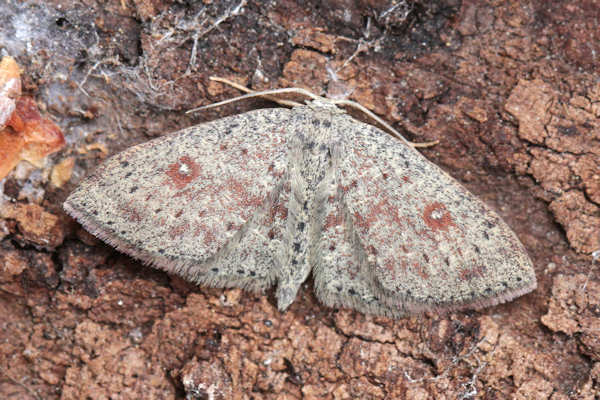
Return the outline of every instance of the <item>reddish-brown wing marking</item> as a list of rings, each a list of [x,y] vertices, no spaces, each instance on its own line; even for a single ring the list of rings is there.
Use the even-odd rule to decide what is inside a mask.
[[[534,271],[523,247],[509,227],[489,208],[448,175],[407,145],[369,125],[354,121],[343,127],[345,134],[338,182],[346,214],[345,228],[354,234],[364,253],[364,261],[370,269],[370,279],[362,279],[369,283],[374,296],[399,313],[449,309],[478,308],[503,302],[535,289],[536,283]]]
[[[65,202],[65,209],[89,230],[118,249],[146,262],[199,283],[208,285],[260,289],[270,286],[275,281],[274,257],[278,251],[286,216],[285,204],[289,189],[284,183],[287,161],[287,151],[285,126],[291,111],[283,108],[252,112],[193,127],[126,150],[110,159],[80,185]]]

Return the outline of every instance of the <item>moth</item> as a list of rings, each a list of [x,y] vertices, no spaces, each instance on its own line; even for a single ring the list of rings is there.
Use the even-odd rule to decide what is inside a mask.
[[[78,186],[65,202],[64,209],[92,233],[131,257],[200,285],[215,287],[236,287],[259,292],[275,286],[278,309],[285,311],[296,298],[300,285],[312,274],[316,296],[328,307],[349,307],[363,312],[397,318],[414,313],[486,307],[511,300],[536,288],[536,279],[532,264],[520,240],[498,215],[437,166],[427,160],[407,142],[395,138],[372,125],[355,120],[330,101],[316,97],[305,105],[257,110],[198,125],[134,146],[108,159]]]

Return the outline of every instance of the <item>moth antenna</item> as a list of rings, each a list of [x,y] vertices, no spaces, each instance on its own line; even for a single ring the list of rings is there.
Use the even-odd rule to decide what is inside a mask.
[[[312,99],[316,99],[320,97],[304,89],[300,88],[289,88],[273,89],[262,91],[255,91],[245,87],[227,79],[218,77],[211,77],[208,79],[226,84],[246,93],[247,94],[204,106],[199,107],[188,111],[185,113],[190,113],[227,104],[249,98],[262,97],[275,102],[281,105],[290,107],[301,106],[304,104],[290,100],[282,99],[271,95],[276,94],[295,93],[303,95]]]
[[[275,98],[269,95],[273,94],[288,93],[295,92],[293,93],[298,93],[297,91],[293,91],[286,89],[273,89],[273,90],[254,92],[244,95],[232,98],[215,103],[210,104],[186,111],[186,115],[187,114],[207,109],[221,106],[227,104],[243,100],[248,98],[261,97],[266,98],[279,104],[292,107],[297,106],[303,105],[303,104],[288,100],[280,99]]]
[[[219,82],[233,87],[245,93],[250,94],[261,95],[258,91],[253,90],[228,79],[214,76],[210,76],[208,80]],[[291,106],[291,107],[300,105],[302,104],[293,101],[284,99],[280,99],[274,96],[265,95],[261,96],[269,100],[276,102],[281,105],[287,106]]]
[[[225,84],[237,89],[248,94],[200,107],[185,112],[190,113],[227,104],[249,98],[258,97],[262,97],[284,106],[294,107],[303,105],[304,104],[292,101],[278,98],[272,95],[288,93],[294,93],[301,94],[314,100],[322,98],[303,88],[284,88],[261,91],[255,91],[225,78],[210,76],[210,80]],[[424,148],[433,146],[438,144],[439,140],[421,143],[415,143],[407,140],[389,124],[365,107],[356,102],[348,100],[335,100],[325,99],[335,105],[343,105],[352,107],[362,112],[383,126],[395,137],[415,148]],[[417,131],[412,127],[406,127],[411,131]]]
[[[409,141],[405,138],[389,124],[375,114],[359,103],[349,100],[340,99],[342,100],[331,100],[334,104],[339,105],[343,105],[347,106],[352,107],[362,112],[380,124],[384,127],[395,137],[415,148],[423,148],[435,146],[439,143],[439,140],[431,141],[429,142],[417,143]]]
[[[260,96],[284,106],[288,106],[292,107],[302,105],[301,103],[295,102],[291,100],[281,99],[274,96],[267,95],[261,96],[262,92],[268,92],[268,90],[260,92],[248,88],[233,81],[220,77],[212,76],[208,78],[213,81],[219,82],[233,87],[245,93]],[[234,98],[233,100],[238,98]]]

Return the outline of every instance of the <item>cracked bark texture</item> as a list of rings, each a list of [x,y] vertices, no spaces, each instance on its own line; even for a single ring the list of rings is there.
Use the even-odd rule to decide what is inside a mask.
[[[598,263],[591,254],[600,249],[600,100],[599,67],[593,55],[600,52],[597,21],[600,15],[596,2],[490,2],[313,1],[206,1],[186,6],[176,1],[6,1],[0,4],[0,48],[21,64],[24,93],[34,96],[64,132],[68,145],[40,169],[21,165],[2,182],[3,199],[0,211],[0,394],[7,399],[98,398],[248,398],[408,398],[412,399],[497,398],[593,399],[600,389],[600,347],[598,343]],[[454,176],[499,213],[518,235],[535,263],[539,289],[511,303],[481,311],[392,320],[319,305],[307,284],[286,314],[276,310],[272,293],[254,295],[239,291],[200,288],[131,260],[89,235],[61,212],[61,203],[79,180],[109,154],[179,128],[272,104],[258,98],[189,116],[183,111],[239,94],[207,79],[211,75],[226,76],[257,89],[298,85],[321,95],[347,97],[361,103],[397,127],[410,126],[406,136],[412,141],[440,140],[440,144],[422,153]],[[49,181],[54,165],[72,165],[72,180],[58,188]]]

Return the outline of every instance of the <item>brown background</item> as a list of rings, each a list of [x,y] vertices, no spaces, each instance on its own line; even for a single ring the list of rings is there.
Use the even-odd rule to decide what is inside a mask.
[[[41,169],[21,166],[3,184],[4,200],[0,209],[0,397],[24,399],[235,398],[378,398],[597,399],[600,388],[600,280],[591,253],[600,249],[600,35],[600,4],[596,1],[437,1],[216,1],[31,1],[4,0],[0,4],[0,50],[16,58],[23,70],[24,91],[33,96],[63,130],[68,144]],[[255,88],[303,86],[320,95],[346,96],[366,106],[400,129],[405,117],[423,133],[406,133],[414,141],[440,140],[440,145],[421,151],[499,212],[522,240],[534,262],[540,288],[508,304],[476,312],[421,316],[396,321],[323,307],[316,301],[309,281],[287,313],[276,311],[271,293],[257,296],[239,291],[198,288],[175,277],[145,267],[91,237],[62,212],[61,203],[78,181],[104,158],[131,145],[200,122],[273,104],[254,99],[188,116],[186,109],[235,96],[239,92],[208,81],[210,75],[225,76]],[[75,163],[71,180],[59,189],[48,180],[52,166],[73,156]]]

